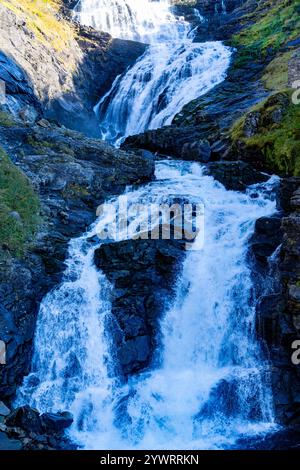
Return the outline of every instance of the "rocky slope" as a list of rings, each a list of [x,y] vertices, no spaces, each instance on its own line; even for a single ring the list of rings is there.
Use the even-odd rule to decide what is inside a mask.
[[[0,0],[0,17],[2,34],[0,40],[0,79],[6,84],[6,100],[1,94],[0,129],[0,194],[0,340],[5,347],[6,364],[0,365],[0,399],[8,404],[23,376],[29,371],[32,342],[39,303],[43,296],[60,281],[69,240],[85,230],[94,218],[96,207],[106,198],[123,191],[127,184],[140,183],[153,179],[154,157],[140,149],[146,149],[160,156],[199,161],[207,164],[207,170],[229,189],[244,190],[250,184],[266,179],[265,172],[275,172],[282,176],[276,217],[259,220],[248,250],[260,301],[257,308],[257,333],[265,343],[265,351],[273,365],[271,376],[277,420],[289,426],[299,425],[300,411],[300,382],[299,367],[291,362],[292,342],[299,337],[300,232],[299,227],[299,108],[291,100],[291,86],[299,78],[299,5],[297,1],[235,0],[222,1],[196,0],[175,0],[175,8],[194,22],[198,29],[197,39],[226,39],[227,43],[237,49],[226,80],[206,95],[187,105],[168,127],[128,138],[121,151],[89,137],[97,136],[97,127],[92,108],[114,79],[144,51],[144,46],[126,41],[114,40],[107,35],[70,23],[70,7],[74,2],[65,0],[63,5],[53,1],[37,15],[27,1]],[[147,366],[156,348],[157,320],[162,309],[161,300],[172,294],[174,268],[181,259],[181,247],[173,242],[157,242],[135,241],[106,245],[96,251],[95,262],[116,286],[113,297],[114,339],[121,372],[125,377]],[[0,447],[49,449],[67,445],[60,434],[70,420],[68,416],[42,416],[27,408],[10,413],[0,400]],[[209,19],[199,23],[194,7]],[[269,257],[274,251],[278,254],[271,265]],[[66,128],[81,129],[88,137]]]
[[[111,84],[117,74],[122,73],[146,48],[141,44],[113,39],[108,35],[72,23],[68,17],[71,13],[58,2],[36,3],[25,0],[18,2],[0,0],[0,21],[2,34],[0,40],[0,280],[0,448],[57,448],[64,444],[62,417],[56,416],[41,419],[29,409],[5,417],[9,412],[2,400],[8,405],[23,377],[29,371],[33,337],[39,304],[44,295],[60,281],[70,238],[81,234],[95,218],[97,206],[110,196],[122,193],[127,185],[144,183],[154,177],[154,161],[150,156],[119,151],[90,136],[98,136],[98,126],[93,113],[93,106]],[[59,430],[52,430],[53,422],[62,424]],[[89,137],[72,130],[79,129]]]
[[[257,2],[249,0],[232,4],[214,23],[213,2],[180,2],[181,11],[187,14],[197,5],[201,12],[207,9],[212,13],[210,19],[215,28],[211,30],[211,39],[225,39],[227,44],[236,48],[226,80],[204,96],[188,104],[175,118],[172,125],[128,138],[123,145],[124,149],[147,149],[155,154],[156,158],[167,157],[199,161],[206,165],[208,172],[230,189],[244,190],[247,186],[266,177],[266,173],[276,173],[282,177],[278,199],[278,214],[274,218],[257,221],[256,232],[250,245],[249,260],[253,267],[254,280],[258,290],[257,325],[258,336],[266,343],[265,353],[273,365],[271,377],[274,394],[275,419],[289,426],[299,425],[300,407],[300,383],[299,366],[292,363],[292,342],[300,338],[299,315],[300,252],[299,239],[300,136],[299,131],[300,121],[299,88],[300,73],[299,50],[300,41],[299,2],[278,0]],[[205,23],[199,26],[198,40],[202,40],[201,31],[207,32]],[[269,257],[277,253],[272,263]]]

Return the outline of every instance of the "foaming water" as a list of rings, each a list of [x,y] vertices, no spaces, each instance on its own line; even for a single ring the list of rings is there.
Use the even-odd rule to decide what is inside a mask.
[[[111,88],[96,106],[95,111],[99,119],[103,139],[119,145],[127,136],[140,133],[148,129],[155,129],[171,123],[176,114],[189,102],[205,93],[224,80],[231,59],[231,51],[220,42],[194,43],[194,33],[190,24],[183,19],[173,15],[169,0],[80,0],[75,16],[84,24],[92,25],[98,29],[110,32],[114,36],[142,41],[150,44],[143,56],[124,74],[117,77]]]
[[[187,253],[182,273],[178,273],[176,299],[161,321],[162,345],[159,364],[122,384],[118,375],[108,326],[111,313],[110,293],[111,287],[103,274],[98,272],[93,263],[94,246],[88,240],[94,233],[110,224],[109,216],[105,212],[87,234],[71,242],[68,265],[62,284],[44,298],[40,309],[35,340],[32,372],[25,380],[18,393],[17,404],[28,403],[42,411],[72,410],[75,420],[69,433],[72,439],[85,449],[141,448],[154,449],[198,449],[231,448],[239,438],[267,432],[274,426],[267,365],[262,359],[259,346],[255,340],[255,300],[250,268],[247,262],[248,241],[253,232],[256,218],[273,214],[276,204],[272,196],[276,179],[249,188],[246,194],[228,191],[211,177],[204,175],[200,165],[184,162],[162,162],[157,165],[157,180],[143,188],[129,189],[126,194],[130,203],[143,203],[172,201],[175,196],[188,197],[190,202],[203,203],[205,207],[205,242],[202,250]],[[136,229],[136,221],[132,219],[127,237],[132,237]],[[109,201],[117,205],[119,198]]]
[[[91,26],[101,31],[109,32],[113,37],[133,40],[146,43],[161,42],[170,38],[171,34],[175,32],[176,36],[172,39],[178,40],[191,29],[187,23],[181,20],[179,27],[176,24],[178,19],[171,13],[169,0],[81,0],[75,8],[74,13],[75,19],[84,24]]]

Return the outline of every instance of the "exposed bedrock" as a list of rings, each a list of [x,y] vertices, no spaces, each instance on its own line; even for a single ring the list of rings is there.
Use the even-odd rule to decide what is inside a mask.
[[[53,38],[54,31],[50,29],[37,34],[30,23],[30,12],[17,14],[12,10],[0,3],[0,25],[2,33],[0,39],[0,78],[6,85],[7,100],[5,105],[1,100],[2,109],[12,112],[16,118],[32,123],[43,114],[46,118],[55,120],[69,128],[83,132],[90,136],[99,136],[98,123],[93,110],[99,99],[109,88],[117,75],[124,72],[144,51],[146,46],[137,42],[115,39],[106,33],[98,32],[91,28],[81,26],[49,10],[49,23],[58,28],[59,39]],[[45,26],[37,23],[36,28]]]
[[[293,426],[300,424],[300,367],[293,357],[296,348],[293,349],[293,343],[300,340],[300,178],[282,178],[279,194],[279,201],[283,212],[271,218],[258,219],[256,226],[256,232],[251,243],[252,252],[257,260],[258,280],[263,272],[264,283],[260,287],[261,294],[257,309],[257,330],[259,338],[265,342],[267,354],[272,364],[271,377],[276,418],[281,423]],[[270,262],[270,257],[277,248],[276,256]],[[269,275],[269,286],[266,280]]]
[[[154,173],[154,162],[148,157],[131,154],[115,149],[100,141],[87,138],[73,131],[51,126],[46,121],[42,121],[40,126],[0,128],[0,145],[8,151],[11,158],[22,172],[29,177],[40,199],[40,221],[35,237],[29,243],[23,256],[17,258],[6,245],[0,247],[1,262],[0,267],[0,339],[6,343],[6,365],[0,365],[0,399],[12,397],[25,374],[29,373],[32,343],[39,304],[44,295],[55,285],[59,283],[63,271],[69,239],[83,232],[95,219],[97,206],[110,196],[122,193],[127,185],[152,180]]]
[[[176,290],[176,278],[180,274],[182,262],[184,255],[184,245],[181,241],[163,240],[130,240],[117,243],[103,244],[95,253],[95,265],[104,272],[113,286],[112,297],[112,313],[113,319],[111,327],[113,332],[114,346],[120,370],[125,376],[136,373],[148,366],[153,358],[154,351],[158,350],[158,323],[163,312],[172,300]]]

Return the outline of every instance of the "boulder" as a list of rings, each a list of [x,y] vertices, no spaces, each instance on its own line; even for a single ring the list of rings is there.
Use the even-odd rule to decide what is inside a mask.
[[[247,186],[261,182],[265,182],[269,177],[254,169],[251,165],[241,161],[232,162],[224,161],[219,161],[217,162],[212,162],[206,165],[206,170],[208,174],[212,176],[218,181],[224,185],[226,189],[231,190],[242,191],[246,190]]]
[[[277,216],[272,217],[265,217],[261,218],[256,221],[255,232],[250,241],[250,248],[256,259],[258,261],[263,264],[267,265],[269,257],[272,255],[282,242],[283,236],[281,229],[281,218]]]
[[[199,140],[201,141],[197,141],[190,143],[185,143],[182,148],[181,153],[181,157],[185,160],[193,161],[194,160],[199,162],[206,163],[210,160],[211,154],[211,148],[210,143],[206,140]]]
[[[67,412],[63,412],[59,413],[45,413],[41,415],[41,420],[43,432],[47,434],[54,433],[62,433],[66,429],[72,425],[73,421],[73,417],[71,413]]]

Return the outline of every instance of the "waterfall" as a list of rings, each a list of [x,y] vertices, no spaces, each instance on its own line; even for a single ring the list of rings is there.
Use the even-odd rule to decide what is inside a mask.
[[[111,313],[110,294],[111,287],[103,274],[97,272],[92,260],[95,247],[88,241],[96,232],[110,225],[109,214],[104,213],[85,235],[70,243],[68,266],[62,284],[46,296],[41,305],[36,333],[32,371],[18,393],[18,403],[28,403],[42,411],[70,409],[76,419],[69,436],[82,447],[92,449],[125,448],[225,448],[234,444],[239,437],[266,431],[272,426],[272,403],[268,385],[267,364],[263,363],[254,333],[255,304],[250,269],[246,262],[248,241],[253,231],[256,217],[271,215],[275,210],[276,203],[271,196],[274,179],[263,185],[254,185],[245,194],[228,191],[211,177],[205,176],[200,165],[181,162],[162,162],[157,164],[157,181],[138,189],[128,189],[127,196],[130,202],[143,204],[172,200],[176,196],[188,196],[191,202],[205,203],[205,243],[202,250],[188,253],[177,287],[177,299],[165,314],[161,327],[163,338],[160,366],[131,379],[124,386],[116,374],[108,325]],[[133,219],[129,228],[129,237],[135,233],[136,225]],[[112,204],[118,205],[118,198],[111,200]]]
[[[74,415],[74,423],[69,432],[70,438],[84,449],[223,449],[233,447],[239,438],[267,432],[274,426],[268,364],[264,362],[259,345],[255,339],[255,291],[247,258],[248,242],[253,232],[256,219],[275,213],[274,187],[277,178],[271,178],[267,183],[252,186],[244,193],[228,191],[205,172],[198,163],[164,161],[156,164],[156,180],[142,187],[126,189],[129,203],[147,206],[151,203],[171,202],[178,196],[205,207],[205,241],[202,250],[187,252],[183,268],[176,285],[176,298],[164,313],[160,327],[161,347],[159,353],[160,359],[147,370],[124,383],[119,376],[110,329],[112,316],[111,295],[113,287],[102,273],[96,270],[93,260],[96,245],[90,241],[95,235],[112,224],[112,213],[104,212],[86,233],[70,242],[67,268],[61,284],[42,300],[38,317],[31,372],[18,391],[16,404],[29,404],[43,412],[69,409]],[[100,102],[97,109],[104,138],[118,143],[127,135],[168,123],[186,102],[204,93],[224,79],[230,59],[230,50],[218,42],[195,44],[189,24],[173,15],[168,0],[81,0],[74,15],[82,22],[110,32],[115,36],[144,41],[151,44],[141,59],[122,76],[117,78],[110,91]],[[133,218],[124,237],[129,238],[135,234],[139,224],[149,214],[139,213],[139,222]],[[118,208],[120,198],[113,198],[109,202]]]
[[[195,34],[188,22],[172,14],[169,0],[114,0],[82,0],[77,7],[76,17],[85,24],[96,26],[98,29],[108,31],[114,36],[142,41],[151,44],[143,55],[125,74],[117,77],[110,90],[100,101],[95,109],[99,119],[102,138],[113,143],[120,143],[127,136],[139,133],[149,129],[155,129],[171,123],[176,114],[188,103],[207,92],[216,85],[224,80],[232,52],[220,42],[209,42],[201,44],[193,42]]]

